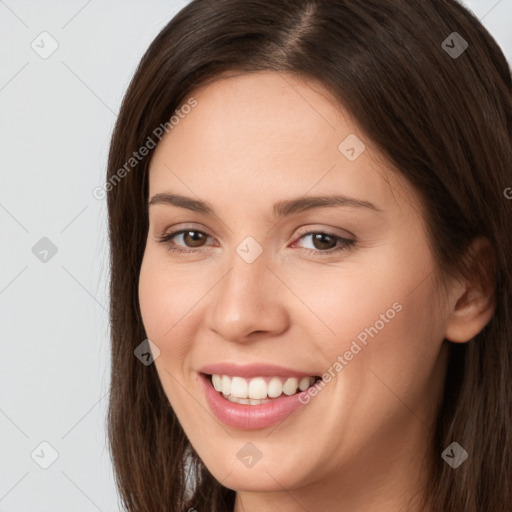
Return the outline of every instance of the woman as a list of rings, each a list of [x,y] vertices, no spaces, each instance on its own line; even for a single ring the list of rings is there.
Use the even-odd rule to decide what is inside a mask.
[[[500,49],[478,20],[456,1],[337,0],[194,0],[178,13],[149,46],[126,94],[112,139],[107,179],[111,265],[112,373],[108,439],[123,503],[129,511],[288,511],[309,510],[464,512],[512,510],[512,449],[511,240],[512,132],[512,74]]]

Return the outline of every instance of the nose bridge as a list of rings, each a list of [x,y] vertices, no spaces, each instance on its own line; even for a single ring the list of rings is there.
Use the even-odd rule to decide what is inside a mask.
[[[267,287],[269,284],[268,274],[270,273],[267,267],[267,258],[262,254],[255,258],[245,259],[244,255],[240,256],[240,248],[245,249],[241,244],[231,259],[230,264],[231,269],[221,284],[219,291],[218,304],[224,306],[232,307],[237,305],[244,306],[246,311],[248,307],[257,309],[262,301],[268,300],[268,292]],[[247,255],[251,253],[250,248]]]
[[[229,259],[229,263],[231,270],[226,277],[225,282],[222,287],[224,292],[243,300],[257,300],[260,295],[265,293],[264,289],[265,283],[268,279],[267,275],[269,272],[267,265],[271,263],[269,260],[269,253],[253,236],[246,236],[234,249]]]
[[[279,286],[279,282],[267,266],[270,263],[262,247],[258,248],[252,240],[244,240],[237,248],[229,262],[230,268],[216,288],[213,300],[213,306],[210,319],[211,327],[226,339],[242,339],[254,331],[273,331],[283,329],[286,320],[283,305],[279,303],[279,294],[275,288]]]

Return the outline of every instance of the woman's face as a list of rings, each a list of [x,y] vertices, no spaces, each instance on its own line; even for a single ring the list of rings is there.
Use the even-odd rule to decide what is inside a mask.
[[[139,282],[140,305],[147,337],[161,350],[155,364],[161,383],[192,445],[213,475],[225,486],[240,491],[293,491],[298,500],[306,489],[349,493],[369,486],[371,482],[408,482],[425,453],[428,431],[443,382],[446,352],[443,343],[447,315],[435,289],[434,263],[428,245],[419,197],[408,183],[396,173],[357,126],[320,85],[284,74],[260,72],[224,78],[193,92],[198,105],[182,118],[156,148],[150,165],[149,188],[149,210],[149,229]],[[254,403],[233,403],[215,390],[206,375],[217,374],[216,385],[232,397],[252,393]],[[345,196],[346,200],[315,202],[316,208],[304,201],[319,197]],[[309,389],[293,395],[297,387],[310,385],[307,376],[325,378]],[[258,398],[269,393],[282,396],[263,403]],[[158,241],[167,234],[185,229],[165,242]],[[159,194],[187,197],[176,202]]]

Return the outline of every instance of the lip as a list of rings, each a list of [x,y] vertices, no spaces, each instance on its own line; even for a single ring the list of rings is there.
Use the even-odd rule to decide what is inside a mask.
[[[247,378],[271,376],[284,377],[297,377],[316,376],[313,374],[303,372],[281,366],[268,364],[256,364],[242,365],[231,363],[215,363],[202,367],[199,371],[205,374],[211,375],[214,374],[232,376],[230,377],[237,376]]]
[[[200,380],[209,406],[214,415],[222,422],[232,427],[247,430],[263,429],[284,421],[290,414],[304,405],[299,398],[305,391],[289,396],[284,396],[273,399],[269,402],[259,405],[250,405],[234,403],[227,400],[214,388],[210,380],[209,376],[204,373],[199,373]],[[248,371],[248,367],[243,367]],[[251,367],[251,372],[255,370]],[[292,375],[287,373],[285,376]],[[263,376],[260,372],[258,375]],[[274,371],[276,367],[272,367]]]

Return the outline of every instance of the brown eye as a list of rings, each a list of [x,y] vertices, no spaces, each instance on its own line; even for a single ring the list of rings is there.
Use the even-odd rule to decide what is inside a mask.
[[[195,248],[202,249],[205,241],[208,237],[208,235],[198,230],[182,230],[170,233],[164,235],[157,240],[167,246],[169,250],[180,252],[193,252]],[[178,244],[174,239],[182,238],[181,243],[178,239]]]
[[[312,239],[314,247],[319,250],[328,250],[336,247],[337,243],[337,238],[328,234],[324,233],[317,233],[313,235]]]
[[[323,232],[310,232],[300,236],[299,240],[310,238],[312,247],[308,247],[304,248],[310,253],[320,255],[324,254],[326,255],[347,249],[355,243],[355,240],[347,239],[331,233]]]
[[[192,247],[202,247],[203,243],[206,238],[205,234],[199,231],[186,231],[182,233],[183,235],[183,240],[187,246]]]
[[[185,229],[165,234],[157,240],[166,246],[169,251],[174,251],[180,253],[186,253],[201,252],[206,246],[205,242],[209,236],[202,231],[189,229]],[[302,235],[299,239],[305,239],[311,237],[313,248],[305,248],[309,254],[316,256],[329,255],[336,252],[340,252],[348,249],[355,244],[355,240],[347,239],[331,233],[323,232],[310,232]]]

